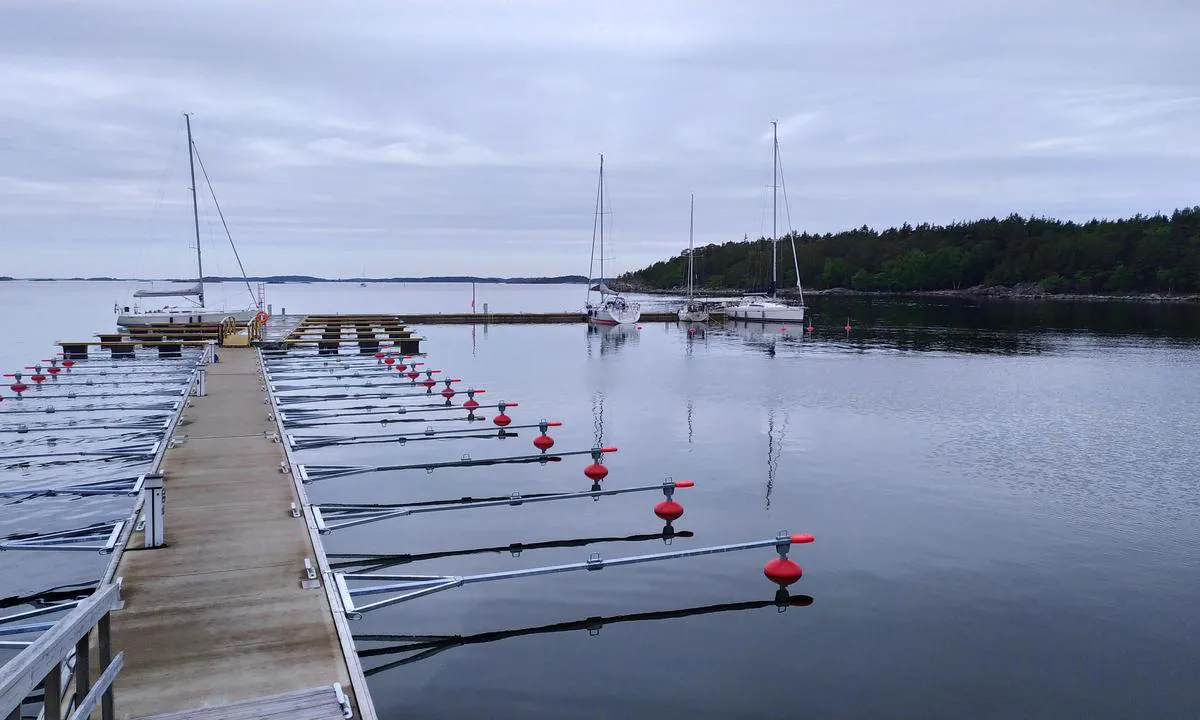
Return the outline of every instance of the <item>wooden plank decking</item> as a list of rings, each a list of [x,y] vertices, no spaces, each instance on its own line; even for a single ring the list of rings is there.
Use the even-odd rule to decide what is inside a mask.
[[[331,685],[304,691],[284,694],[216,707],[185,711],[156,716],[143,720],[342,720],[343,716],[340,705]]]
[[[289,505],[297,500],[291,476],[281,473],[282,448],[265,437],[274,428],[257,375],[258,357],[252,349],[221,349],[219,363],[208,367],[208,394],[185,411],[179,432],[188,439],[166,455],[166,547],[143,551],[136,536],[121,560],[117,573],[124,581],[125,608],[113,615],[114,646],[125,651],[126,664],[116,683],[116,703],[120,718],[142,717],[219,706],[255,699],[341,685],[350,694],[349,675],[324,589],[302,589],[303,559],[316,557],[304,520],[290,517]]]

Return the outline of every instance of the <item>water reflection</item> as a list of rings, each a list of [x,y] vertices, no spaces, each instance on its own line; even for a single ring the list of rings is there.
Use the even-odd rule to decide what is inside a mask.
[[[687,402],[686,410],[687,428],[687,441],[689,445],[693,443],[693,434],[694,430],[693,425],[693,416],[694,412],[693,401],[689,399]]]
[[[621,614],[609,616],[594,616],[577,620],[463,635],[369,634],[355,636],[356,645],[360,646],[376,643],[386,643],[377,647],[367,647],[357,651],[360,658],[386,658],[398,655],[403,656],[389,662],[364,669],[365,675],[369,676],[426,659],[455,647],[491,643],[511,638],[586,630],[591,637],[597,635],[605,625],[662,620],[759,609],[773,607],[781,613],[792,607],[808,607],[815,600],[809,595],[792,595],[785,589],[779,589],[772,599],[715,604],[687,607],[671,610]]]
[[[593,439],[593,447],[604,447],[604,407],[605,393],[602,391],[595,391],[592,396]]]
[[[598,346],[598,351],[600,355],[610,354],[616,352],[626,345],[638,344],[639,331],[635,325],[597,326],[587,325],[588,355],[592,356],[594,341]]]
[[[1152,336],[1177,339],[1200,338],[1200,306],[1193,304],[1138,302],[975,300],[951,298],[919,299],[890,297],[854,298],[822,297],[815,299],[812,317],[815,332],[812,339],[848,339],[851,344],[917,352],[921,351],[1002,354],[1035,354],[1053,350],[1054,333],[1082,333],[1111,336]],[[853,318],[853,329],[849,336],[841,330],[847,317]]]
[[[771,502],[771,495],[774,488],[780,460],[783,450],[783,442],[786,436],[789,420],[789,415],[786,410],[782,411],[782,420],[777,421],[777,412],[773,407],[768,413],[767,470],[767,479],[765,495],[765,507],[769,509]]]
[[[770,323],[739,321],[728,321],[717,331],[736,338],[745,346],[761,350],[770,357],[775,357],[779,344],[793,344],[798,345],[805,340],[805,325],[797,323]]]
[[[871,297],[835,297],[825,296],[812,299],[812,320],[819,333],[841,328],[846,317],[853,317],[856,333],[859,326],[964,328],[997,331],[1007,334],[1049,330],[1062,332],[1083,331],[1099,334],[1126,335],[1144,335],[1193,339],[1200,336],[1200,305],[1183,303],[1056,301],[1028,301],[989,299]]]
[[[525,543],[519,542],[500,545],[420,553],[396,553],[392,554],[366,553],[327,553],[331,569],[351,573],[368,573],[416,562],[444,558],[507,552],[516,557],[529,550],[582,547],[599,543],[662,541],[666,545],[670,545],[674,538],[693,538],[695,532],[675,529],[670,523],[666,523],[660,532],[644,533],[621,536],[584,537]]]
[[[822,297],[815,299],[808,325],[733,321],[711,327],[709,331],[773,357],[784,348],[805,345],[814,350],[859,353],[877,350],[1013,355],[1039,354],[1055,350],[1063,339],[1060,333],[1083,333],[1116,336],[1151,336],[1191,340],[1200,337],[1200,305],[1137,302],[1115,303],[1054,301],[1049,302],[910,298],[882,297]]]

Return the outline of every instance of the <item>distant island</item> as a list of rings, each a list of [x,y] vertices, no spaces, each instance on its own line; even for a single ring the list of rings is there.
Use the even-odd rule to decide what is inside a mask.
[[[1015,215],[944,225],[904,225],[879,231],[867,227],[822,235],[794,233],[779,239],[779,291],[796,287],[796,265],[805,288],[835,292],[955,292],[977,294],[1162,294],[1189,295],[1200,293],[1200,206],[1171,213],[1082,223]],[[766,238],[750,241],[736,241],[695,248],[697,286],[716,293],[766,288],[771,274],[771,242]],[[628,290],[677,290],[686,284],[687,252],[619,277],[618,287]]]
[[[579,275],[570,275],[547,277],[493,277],[459,276],[397,277],[377,278],[360,277],[348,278],[327,278],[304,275],[269,275],[244,278],[236,276],[205,276],[204,282],[211,283],[252,281],[277,284],[284,283],[313,283],[322,282],[345,283],[470,283],[493,284],[586,284],[589,278]],[[103,277],[79,277],[57,278],[42,277],[20,278],[4,277],[0,276],[0,281],[20,279],[34,281],[145,281],[194,283],[196,278],[129,278]]]

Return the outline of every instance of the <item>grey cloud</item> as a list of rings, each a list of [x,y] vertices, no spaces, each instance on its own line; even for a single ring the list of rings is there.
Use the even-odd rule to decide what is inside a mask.
[[[1200,4],[1114,0],[850,0],[834,3],[676,1],[591,5],[571,2],[225,2],[10,3],[0,23],[0,274],[185,274],[190,220],[180,112],[194,112],[197,142],[247,266],[255,273],[390,274],[552,274],[582,272],[587,262],[597,154],[607,157],[618,267],[634,267],[678,251],[686,242],[687,194],[697,193],[697,241],[722,242],[764,232],[763,190],[770,181],[769,119],[779,119],[793,228],[822,232],[866,224],[955,220],[1014,211],[1077,218],[1169,210],[1200,198],[1200,54],[1192,48]],[[201,222],[213,272],[233,272],[209,202]]]

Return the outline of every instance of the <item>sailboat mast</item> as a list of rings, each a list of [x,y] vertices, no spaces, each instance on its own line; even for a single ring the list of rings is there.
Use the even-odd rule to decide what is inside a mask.
[[[689,300],[693,299],[694,257],[693,241],[694,223],[694,192],[691,196],[689,219],[689,244],[688,267],[688,277],[687,288]]]
[[[772,243],[772,295],[776,291],[778,279],[777,274],[777,206],[778,184],[778,152],[777,121],[772,121],[773,133],[773,179],[772,188],[773,192]]]
[[[189,165],[191,184],[191,191],[193,203],[193,212],[198,274],[199,301],[201,308],[205,306],[202,256],[200,238],[200,232],[198,220],[198,203],[194,162],[194,149],[190,121],[190,114],[184,113],[187,129],[189,156]]]
[[[600,246],[599,268],[600,272],[600,287],[605,288],[604,261],[604,181],[603,177],[604,165],[604,158],[602,153],[600,159],[599,182],[599,202]],[[602,297],[605,293],[601,292]]]

